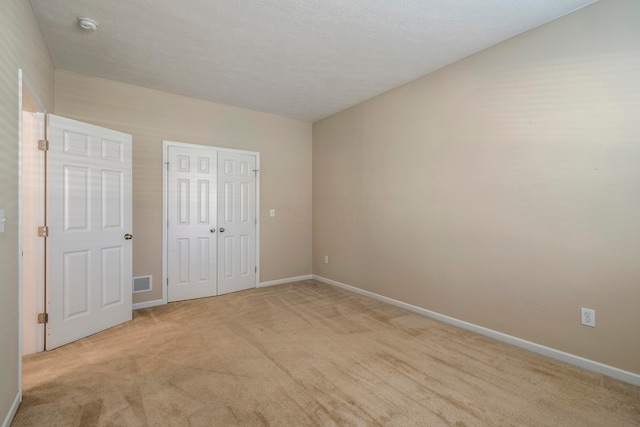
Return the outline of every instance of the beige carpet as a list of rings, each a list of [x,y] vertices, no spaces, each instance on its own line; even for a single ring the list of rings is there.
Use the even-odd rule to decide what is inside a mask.
[[[640,388],[534,354],[379,302],[312,281],[306,281],[136,311],[133,321],[50,352],[24,357],[24,399],[15,418],[13,426],[89,426],[93,425],[150,426],[267,426],[341,425],[492,426],[524,425],[541,426],[640,426]]]

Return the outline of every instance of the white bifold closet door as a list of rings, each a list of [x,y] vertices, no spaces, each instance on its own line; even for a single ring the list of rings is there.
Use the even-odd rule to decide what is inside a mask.
[[[132,319],[132,137],[128,134],[49,114],[48,119],[49,149],[47,153],[47,205],[46,272],[48,321],[46,329],[46,350],[52,349]]]
[[[218,295],[255,287],[257,275],[256,268],[256,155],[216,149],[212,147],[197,148],[180,146],[168,146],[167,222],[167,246],[168,302]]]

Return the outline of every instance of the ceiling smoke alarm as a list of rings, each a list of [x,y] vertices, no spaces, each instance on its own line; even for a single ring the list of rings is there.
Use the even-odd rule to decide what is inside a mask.
[[[96,31],[99,27],[98,23],[94,20],[90,18],[86,17],[78,17],[78,21],[80,26],[83,30],[91,32]]]

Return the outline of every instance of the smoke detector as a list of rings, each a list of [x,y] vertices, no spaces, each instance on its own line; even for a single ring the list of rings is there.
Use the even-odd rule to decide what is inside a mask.
[[[99,27],[98,23],[94,20],[90,18],[86,17],[78,17],[78,22],[80,26],[83,30],[91,32],[96,31]]]

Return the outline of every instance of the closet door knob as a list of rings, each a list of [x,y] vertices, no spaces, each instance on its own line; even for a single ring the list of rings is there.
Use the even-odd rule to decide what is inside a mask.
[[[125,234],[124,237],[125,240],[131,240],[133,237],[133,235],[131,234]]]
[[[215,233],[216,229],[215,231],[215,228],[211,228],[210,231],[211,233]]]
[[[223,228],[219,228],[219,232],[221,232],[221,233],[225,231],[225,229]]]

